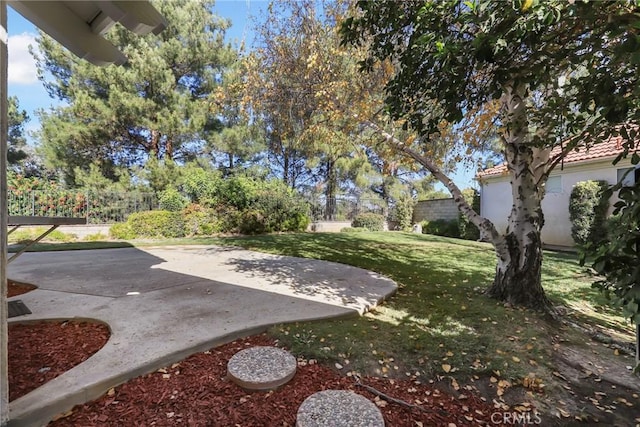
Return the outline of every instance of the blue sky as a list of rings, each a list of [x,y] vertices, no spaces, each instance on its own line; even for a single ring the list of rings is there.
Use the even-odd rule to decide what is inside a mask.
[[[37,130],[39,126],[35,112],[39,109],[46,109],[59,104],[56,100],[50,98],[43,86],[37,79],[35,63],[28,50],[29,45],[36,46],[35,39],[37,32],[36,28],[19,14],[9,7],[8,12],[9,55],[8,72],[8,95],[18,97],[21,109],[25,109],[31,118],[26,127],[28,131]],[[268,5],[268,1],[244,0],[217,1],[214,10],[220,16],[231,19],[232,25],[227,34],[229,42],[244,40],[248,44],[252,43],[254,35],[251,31],[251,16],[259,17]]]
[[[38,32],[33,25],[9,7],[8,12],[9,55],[8,72],[8,92],[10,96],[18,96],[20,108],[26,110],[31,119],[26,126],[28,132],[39,129],[36,113],[37,109],[47,109],[60,104],[55,100],[50,98],[43,86],[37,79],[35,63],[28,51],[29,45],[36,46],[35,41]],[[268,5],[268,1],[260,0],[222,0],[216,2],[214,9],[219,16],[229,18],[232,22],[232,26],[227,33],[227,40],[231,42],[244,40],[247,46],[252,44],[254,36],[252,30],[253,18],[260,18]],[[462,188],[470,186],[476,171],[470,170],[458,170],[454,176],[454,181]]]

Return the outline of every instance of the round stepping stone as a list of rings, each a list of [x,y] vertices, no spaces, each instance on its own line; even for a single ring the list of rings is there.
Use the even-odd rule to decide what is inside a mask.
[[[287,351],[275,347],[263,346],[258,346],[239,351],[229,361],[227,367],[228,375],[230,379],[240,386],[248,390],[269,390],[274,389],[286,383],[292,379],[295,374],[297,366],[296,358]]]
[[[297,412],[297,427],[384,427],[385,423],[382,414],[376,405],[364,397],[351,391],[339,390],[326,390],[311,395],[302,403]]]

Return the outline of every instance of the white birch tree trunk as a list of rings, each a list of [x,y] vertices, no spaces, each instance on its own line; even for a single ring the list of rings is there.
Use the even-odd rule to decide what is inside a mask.
[[[544,292],[541,282],[542,250],[541,231],[544,221],[541,203],[544,193],[544,185],[546,180],[545,167],[549,161],[549,150],[538,148],[532,145],[528,137],[528,127],[525,101],[527,94],[527,85],[509,81],[505,86],[502,98],[502,120],[505,127],[502,135],[507,165],[511,179],[512,197],[512,207],[508,220],[508,226],[505,234],[493,242],[498,259],[494,281],[488,292],[489,296],[516,305],[545,310],[551,309],[551,305]]]
[[[466,202],[459,188],[432,160],[407,146],[374,123],[368,122],[363,125],[373,130],[385,138],[386,142],[422,165],[447,187],[459,209],[480,231],[481,240],[492,243],[497,257],[496,271],[493,283],[487,290],[489,296],[508,303],[540,310],[549,311],[552,307],[544,292],[541,282],[542,250],[541,231],[544,221],[541,203],[544,193],[544,186],[550,161],[550,150],[538,148],[532,145],[529,136],[525,101],[527,96],[527,85],[513,82],[505,84],[502,99],[502,122],[505,129],[502,136],[507,164],[511,178],[512,198],[513,202],[508,221],[508,227],[504,235],[499,234],[492,222],[478,214]]]

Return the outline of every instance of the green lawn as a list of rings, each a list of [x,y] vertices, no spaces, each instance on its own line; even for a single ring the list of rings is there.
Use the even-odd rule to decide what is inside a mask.
[[[510,307],[484,296],[483,292],[492,280],[496,260],[490,245],[480,243],[419,234],[382,232],[378,233],[307,233],[241,237],[183,239],[143,242],[137,244],[214,244],[235,245],[259,251],[333,261],[360,267],[378,272],[396,281],[399,286],[398,292],[382,305],[361,318],[275,326],[270,331],[299,355],[343,366],[345,371],[394,376],[417,375],[432,378],[437,375],[449,375],[464,381],[474,376],[498,375],[516,382],[531,374],[542,379],[549,378],[554,369],[551,362],[552,341],[560,332],[563,339],[579,344],[587,340],[586,336],[539,313]],[[567,307],[567,318],[612,335],[617,339],[631,341],[633,337],[629,325],[590,285],[593,280],[578,263],[575,255],[545,252],[543,286],[554,304]],[[56,244],[44,249],[62,248],[70,244]],[[81,249],[83,244],[76,244],[73,249]],[[87,248],[97,243],[84,243]]]
[[[495,266],[495,256],[490,245],[427,235],[388,233],[340,233],[292,234],[223,239],[224,243],[260,251],[340,262],[376,271],[396,281],[399,286],[398,292],[384,304],[362,318],[278,326],[270,331],[296,351],[308,357],[340,364],[352,370],[393,376],[419,373],[430,378],[437,374],[453,374],[462,379],[499,371],[503,377],[519,380],[530,373],[545,378],[553,368],[550,364],[551,340],[562,326],[548,317],[532,311],[507,307],[484,296],[482,292],[491,283]],[[593,280],[578,263],[576,256],[546,252],[544,262],[543,285],[554,304],[567,306],[569,319],[600,328],[607,328],[607,332],[627,340],[633,339],[629,325],[590,285]],[[575,331],[565,331],[564,338],[579,341],[586,338]]]

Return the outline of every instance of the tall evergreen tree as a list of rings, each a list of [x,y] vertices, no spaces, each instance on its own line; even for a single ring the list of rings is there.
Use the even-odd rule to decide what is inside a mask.
[[[24,125],[29,119],[29,118],[25,110],[20,110],[18,98],[13,96],[8,98],[8,149],[7,158],[9,166],[14,167],[19,166],[22,161],[26,159],[28,155],[25,151],[26,145],[26,141]]]
[[[66,105],[41,114],[42,129],[39,136],[47,163],[63,171],[68,184],[74,184],[74,171],[76,167],[87,168],[89,164],[99,164],[105,176],[115,175],[116,166],[143,163],[151,154],[159,159],[190,159],[202,148],[202,130],[207,122],[218,113],[210,104],[209,95],[220,83],[225,70],[236,56],[236,52],[223,41],[224,34],[230,23],[212,14],[213,1],[172,0],[156,2],[156,6],[170,24],[159,36],[137,37],[119,26],[113,27],[106,36],[126,54],[130,61],[123,67],[98,68],[74,57],[43,33],[37,38],[41,55],[37,56],[38,72],[50,95],[64,101]]]

